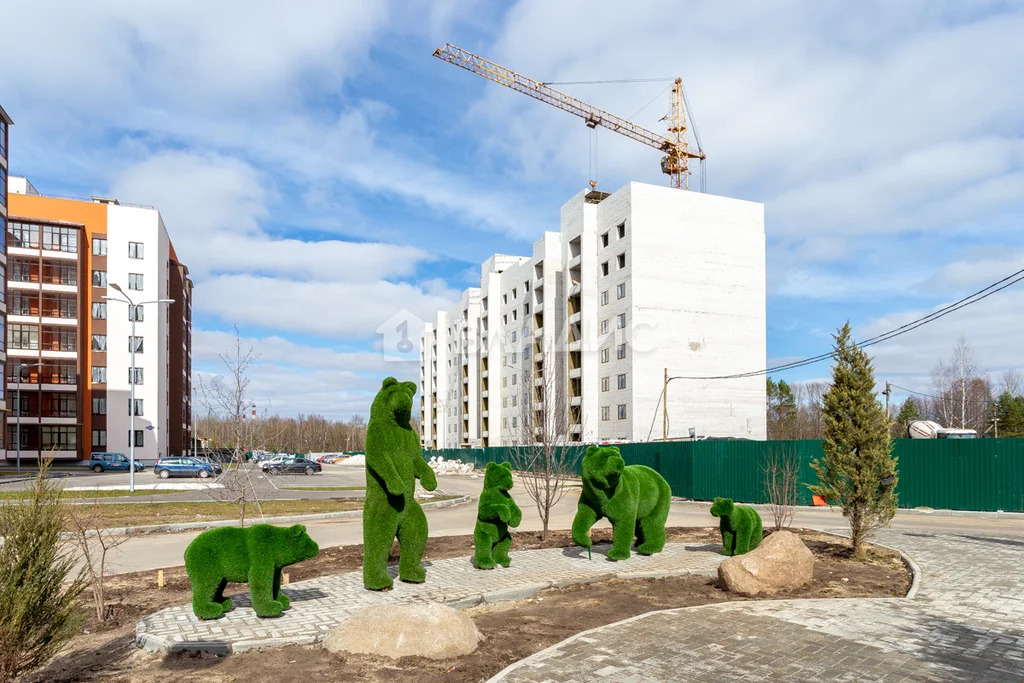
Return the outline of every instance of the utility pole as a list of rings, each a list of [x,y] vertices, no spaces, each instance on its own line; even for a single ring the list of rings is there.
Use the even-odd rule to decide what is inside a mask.
[[[667,367],[664,368],[663,385],[663,442],[667,442],[667,398],[668,376]]]
[[[885,414],[888,421],[890,414],[890,403],[891,385],[887,380],[885,391],[883,392],[885,396]]]

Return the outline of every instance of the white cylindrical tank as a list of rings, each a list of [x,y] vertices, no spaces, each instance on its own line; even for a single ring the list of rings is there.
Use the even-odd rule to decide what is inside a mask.
[[[919,439],[932,439],[936,438],[938,431],[942,429],[941,425],[933,421],[923,420],[917,421],[910,424],[908,429],[910,438]]]

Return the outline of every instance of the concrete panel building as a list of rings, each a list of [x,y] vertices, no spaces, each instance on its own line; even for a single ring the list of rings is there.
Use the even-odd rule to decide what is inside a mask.
[[[6,338],[8,351],[6,374],[8,393],[20,393],[20,402],[7,418],[7,461],[19,456],[30,461],[46,454],[61,460],[87,460],[91,451],[127,452],[134,441],[136,458],[147,460],[184,452],[191,440],[191,285],[187,270],[177,259],[158,209],[124,204],[113,198],[93,197],[91,201],[44,197],[24,178],[11,178],[6,236],[10,261],[7,276],[10,312]],[[175,304],[146,303],[171,298]],[[136,306],[106,298],[132,300]]]
[[[540,429],[559,429],[568,442],[637,441],[662,438],[664,427],[669,438],[708,437],[766,438],[764,378],[704,379],[763,369],[766,361],[765,276],[765,240],[762,204],[640,183],[630,183],[612,194],[587,189],[562,206],[560,232],[547,232],[535,243],[532,256],[494,255],[483,264],[480,287],[467,289],[458,305],[428,323],[421,341],[421,425],[423,445],[429,448],[511,445],[527,442]],[[666,372],[672,378],[667,390],[667,420],[660,405]]]
[[[6,272],[7,268],[6,245],[7,220],[8,212],[8,192],[7,188],[10,127],[14,124],[5,110],[0,105],[0,363],[6,365]],[[8,406],[6,394],[6,383],[0,383],[0,414],[6,414]],[[6,434],[0,429],[0,447],[4,445]]]

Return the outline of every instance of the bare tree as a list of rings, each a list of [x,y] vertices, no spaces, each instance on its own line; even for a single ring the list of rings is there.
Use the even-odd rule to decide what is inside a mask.
[[[940,361],[932,371],[932,377],[935,395],[932,408],[933,417],[946,427],[973,429],[983,433],[991,411],[991,385],[987,378],[979,376],[978,367],[971,349],[965,337],[960,337],[955,345],[952,356],[949,362]]]
[[[69,506],[68,513],[74,544],[81,554],[90,583],[97,621],[103,622],[109,617],[106,603],[105,584],[106,559],[109,552],[129,540],[129,536],[124,534],[116,534],[105,526],[100,507],[101,503],[96,499],[90,503],[80,502]]]
[[[534,366],[523,371],[521,419],[510,433],[518,445],[511,449],[510,456],[513,468],[521,474],[523,490],[534,503],[542,522],[542,539],[547,537],[552,509],[566,495],[568,482],[577,476],[577,468],[584,451],[583,445],[573,441],[570,414],[571,407],[564,388],[559,388],[556,378],[557,373]]]
[[[1003,375],[1002,382],[1002,388],[1003,392],[1007,392],[1012,396],[1024,396],[1024,376],[1019,369],[1011,368],[1006,371]]]
[[[797,503],[800,463],[796,453],[789,449],[777,450],[773,449],[762,461],[762,469],[764,480],[764,492],[768,501],[768,509],[773,521],[773,526],[776,531],[788,528],[793,520]]]

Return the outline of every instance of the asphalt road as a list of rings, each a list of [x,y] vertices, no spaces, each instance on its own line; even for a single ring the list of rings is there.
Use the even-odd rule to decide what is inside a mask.
[[[111,574],[140,571],[181,565],[184,549],[199,532],[164,533],[134,537],[113,551],[108,560]],[[1024,540],[1024,520],[899,513],[891,528],[922,533],[950,533],[968,536],[980,533]],[[430,537],[469,534],[473,532],[476,516],[475,500],[469,504],[427,511]],[[306,524],[310,535],[323,547],[362,543],[361,518],[312,521]],[[709,515],[707,504],[674,502],[670,514],[668,525],[704,527],[717,525],[717,520]],[[823,508],[798,510],[793,526],[829,530],[842,530],[847,528],[845,520],[838,511]],[[461,476],[439,476],[439,492],[456,495],[467,494],[476,497],[482,485],[482,478]],[[570,490],[552,511],[551,529],[570,529],[575,512],[578,493]],[[512,491],[525,516],[519,530],[540,530],[541,523],[535,506],[525,495],[520,485]],[[356,472],[331,472],[332,480],[345,481],[362,480],[363,472],[357,468]],[[596,527],[608,527],[608,520],[601,520]],[[298,476],[300,482],[314,477]],[[768,514],[762,514],[768,524]]]

